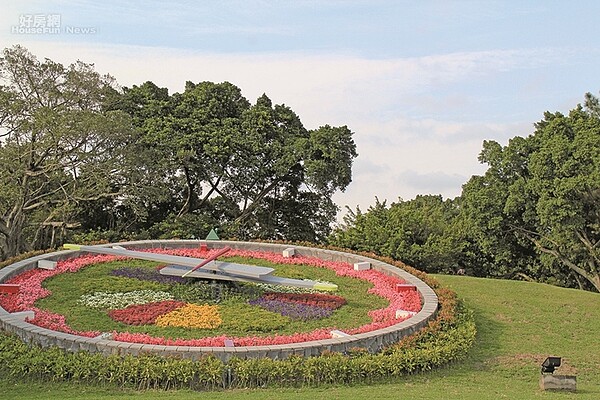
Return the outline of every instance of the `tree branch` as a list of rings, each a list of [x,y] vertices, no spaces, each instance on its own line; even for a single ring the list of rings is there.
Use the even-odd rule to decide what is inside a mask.
[[[543,253],[551,255],[558,260],[564,265],[586,279],[600,292],[600,280],[597,274],[592,274],[574,263],[555,249],[550,249],[544,246],[535,236],[543,238],[558,247],[556,243],[548,238],[543,236],[538,233],[521,228],[519,228],[524,235]]]
[[[582,243],[588,250],[594,261],[593,263],[590,263],[590,266],[593,271],[597,276],[598,272],[596,266],[596,265],[600,264],[600,259],[596,253],[595,248],[596,246],[592,244],[587,235],[585,232],[581,232],[577,231],[576,234],[579,239]]]
[[[249,216],[260,203],[264,197],[280,183],[287,177],[282,177],[275,180],[261,191],[256,198],[254,198],[252,203],[243,211],[241,215],[236,218],[235,222],[240,223]]]

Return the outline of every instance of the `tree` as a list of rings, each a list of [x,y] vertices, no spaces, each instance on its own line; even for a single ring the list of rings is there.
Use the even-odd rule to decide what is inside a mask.
[[[483,177],[473,177],[463,188],[463,202],[466,212],[470,217],[482,248],[498,260],[502,259],[506,265],[539,279],[553,278],[562,284],[600,290],[600,260],[598,250],[600,243],[600,115],[597,98],[587,93],[585,106],[579,105],[567,115],[546,112],[543,120],[535,125],[535,132],[527,138],[513,138],[505,148],[494,142],[485,143],[480,159],[490,166]]]
[[[130,88],[119,88],[112,77],[99,75],[91,65],[79,61],[67,67],[47,59],[41,62],[21,46],[4,50],[0,65],[0,257],[5,258],[30,249],[57,246],[76,229],[81,238],[148,237],[166,236],[198,237],[213,226],[220,226],[222,235],[271,239],[321,240],[329,234],[337,208],[330,199],[334,191],[343,190],[350,183],[352,162],[357,155],[351,132],[347,127],[325,126],[315,130],[306,130],[297,115],[286,105],[274,105],[265,94],[253,104],[243,97],[240,89],[231,83],[187,82],[183,93],[168,94],[168,90],[149,82]]]
[[[377,199],[375,205],[370,207],[365,214],[358,209],[354,212],[350,211],[345,217],[345,225],[337,228],[330,237],[331,244],[361,251],[368,251],[398,259],[416,268],[429,272],[454,272],[467,266],[464,253],[468,244],[463,236],[463,230],[457,217],[459,212],[457,200],[444,200],[440,195],[418,195],[415,199],[407,201],[399,200],[388,207]]]
[[[176,202],[175,221],[192,214],[228,215],[221,227],[225,234],[243,238],[322,240],[330,231],[330,225],[335,215],[336,206],[330,201],[334,190],[344,190],[351,180],[351,168],[353,160],[357,155],[351,132],[347,127],[335,127],[325,126],[315,130],[306,130],[297,115],[286,105],[274,105],[265,94],[252,105],[241,94],[240,89],[228,82],[221,83],[203,82],[196,84],[188,82],[183,93],[176,93],[166,98],[164,91],[147,81],[144,85],[124,90],[125,101],[115,102],[115,107],[131,113],[134,120],[143,133],[142,142],[149,148],[158,149],[155,162],[162,165],[174,191],[173,198]],[[215,204],[226,204],[231,212],[225,214],[214,209]]]
[[[514,216],[505,215],[505,207],[509,194],[508,187],[522,176],[526,176],[527,172],[525,168],[527,155],[530,151],[528,142],[524,138],[516,137],[510,140],[509,149],[504,150],[501,145],[493,141],[484,141],[482,151],[479,157],[480,162],[487,163],[489,167],[484,176],[473,176],[463,187],[461,198],[461,208],[460,217],[466,230],[466,236],[474,248],[472,254],[480,254],[479,258],[475,257],[476,262],[468,267],[473,275],[513,279],[518,277],[535,280],[543,280],[543,275],[539,260],[531,242],[514,233],[514,227],[520,224],[518,211]]]
[[[124,149],[131,140],[129,117],[123,112],[105,111],[102,103],[114,88],[114,80],[109,76],[101,76],[88,64],[77,62],[67,67],[47,59],[41,62],[24,48],[16,46],[4,50],[0,61],[0,257],[5,258],[33,248],[45,248],[55,246],[67,229],[79,226],[81,222],[75,218],[80,207],[87,203],[116,198],[123,194],[122,188],[131,180],[122,168],[127,161]]]

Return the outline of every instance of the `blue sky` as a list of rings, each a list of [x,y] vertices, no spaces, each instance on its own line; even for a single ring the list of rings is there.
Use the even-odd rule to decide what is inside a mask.
[[[264,92],[275,102],[291,106],[309,130],[325,124],[346,125],[354,132],[359,155],[353,168],[354,178],[346,192],[336,194],[334,200],[341,206],[368,208],[376,197],[390,202],[430,193],[455,198],[471,175],[484,173],[485,167],[476,161],[483,140],[492,139],[504,144],[513,136],[527,136],[546,110],[567,112],[583,99],[584,92],[599,93],[600,39],[596,29],[600,8],[598,1],[300,1],[46,1],[1,2],[0,25],[0,47],[21,43],[40,58],[46,57],[67,64],[79,59],[96,65],[98,71],[112,74],[121,85],[128,86],[150,80],[175,92],[183,90],[185,81],[228,81],[237,85],[251,102]],[[55,33],[26,34],[16,28],[23,27],[25,17],[37,15],[43,25],[46,16],[60,16],[60,29]]]

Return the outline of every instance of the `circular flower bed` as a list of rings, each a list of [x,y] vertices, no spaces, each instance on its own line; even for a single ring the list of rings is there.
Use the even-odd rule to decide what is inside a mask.
[[[112,338],[118,341],[166,345],[222,347],[227,339],[237,346],[274,345],[325,339],[331,338],[331,331],[339,326],[318,325],[319,320],[325,321],[346,307],[352,307],[344,297],[317,293],[280,293],[278,288],[255,285],[250,294],[224,291],[218,288],[217,297],[225,299],[225,303],[244,296],[243,303],[237,302],[237,315],[233,318],[224,314],[221,304],[208,304],[193,291],[198,288],[161,275],[156,271],[146,267],[122,267],[112,269],[109,277],[113,279],[132,279],[151,282],[157,289],[109,292],[105,291],[92,291],[80,297],[79,301],[91,308],[104,310],[112,320],[133,328],[151,325],[168,329],[182,328],[208,331],[234,325],[244,319],[254,319],[251,332],[260,331],[260,325],[279,326],[289,320],[309,323],[316,328],[309,331],[280,334],[276,329],[266,330],[267,335],[231,335],[223,331],[215,336],[193,337],[161,336],[147,332],[124,329],[113,329]],[[408,317],[398,309],[416,313],[422,306],[417,291],[397,292],[394,287],[403,280],[373,270],[357,271],[348,263],[325,261],[311,257],[286,258],[278,254],[239,250],[234,250],[227,255],[270,265],[289,265],[306,272],[316,268],[327,269],[336,272],[334,276],[368,281],[373,285],[364,295],[375,295],[387,301],[387,306],[368,311],[369,322],[354,326],[349,325],[343,330],[350,335],[367,332],[397,324]],[[28,322],[46,328],[91,337],[99,335],[100,330],[76,330],[67,323],[64,315],[41,308],[36,302],[51,295],[51,291],[41,286],[47,279],[66,272],[76,272],[85,267],[116,260],[111,256],[84,256],[59,262],[55,270],[32,270],[19,275],[7,282],[21,285],[21,293],[0,296],[0,305],[10,312],[33,310],[35,317]],[[198,249],[180,249],[169,253],[182,256],[205,257],[211,255]],[[109,287],[110,279],[98,278],[90,287],[101,284]],[[165,251],[153,249],[156,253]]]

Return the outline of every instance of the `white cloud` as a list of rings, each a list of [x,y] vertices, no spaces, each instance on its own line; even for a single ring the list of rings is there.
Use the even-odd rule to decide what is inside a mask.
[[[447,173],[442,171],[428,172],[416,171],[408,169],[402,172],[397,178],[398,185],[403,186],[407,185],[421,193],[434,193],[438,192],[442,193],[455,193],[460,186],[467,181],[470,177],[454,173]]]

